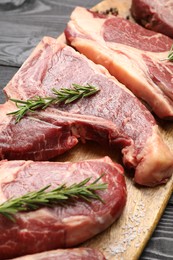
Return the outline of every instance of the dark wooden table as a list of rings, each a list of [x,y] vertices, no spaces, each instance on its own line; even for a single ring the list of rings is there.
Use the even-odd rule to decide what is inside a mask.
[[[27,57],[28,57],[32,50],[44,35],[55,37],[55,38],[63,32],[70,15],[75,6],[79,5],[90,8],[98,3],[98,0],[63,0],[0,0],[0,103],[4,103],[5,99],[2,89],[12,77]],[[173,196],[172,196],[159,223],[140,258],[142,260],[150,259],[155,260],[166,260],[173,259]]]

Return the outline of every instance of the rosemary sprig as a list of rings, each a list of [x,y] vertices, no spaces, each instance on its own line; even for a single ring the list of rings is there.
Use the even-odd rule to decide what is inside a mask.
[[[15,214],[19,212],[31,211],[36,210],[40,208],[45,206],[50,207],[54,205],[61,205],[68,204],[71,200],[83,199],[89,202],[93,199],[98,200],[104,203],[102,199],[97,193],[98,190],[105,190],[107,187],[107,183],[98,183],[101,178],[105,175],[103,174],[93,182],[87,185],[86,185],[91,179],[91,177],[85,179],[79,183],[75,183],[69,186],[63,184],[54,189],[50,191],[46,191],[51,187],[51,184],[37,191],[30,192],[20,197],[16,198],[12,198],[0,205],[0,214],[12,221],[15,221]]]
[[[89,84],[85,86],[80,85],[76,84],[72,84],[73,88],[67,89],[69,88],[61,88],[60,90],[56,90],[55,88],[52,89],[52,93],[56,96],[52,97],[43,97],[37,96],[32,99],[29,99],[25,101],[11,98],[10,100],[14,102],[15,102],[16,106],[17,106],[18,110],[9,113],[6,115],[15,115],[16,117],[16,123],[18,123],[27,112],[33,112],[38,109],[44,109],[53,104],[58,104],[63,103],[68,104],[78,99],[91,96],[99,91],[99,88],[93,86]]]
[[[173,62],[173,45],[172,45],[167,57],[168,58],[161,59],[161,61],[165,61],[166,60],[172,62]]]
[[[173,45],[172,45],[168,55],[168,58],[166,58],[170,61],[173,61]]]

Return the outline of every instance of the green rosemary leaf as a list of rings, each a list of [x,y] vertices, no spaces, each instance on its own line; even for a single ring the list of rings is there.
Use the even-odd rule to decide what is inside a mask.
[[[167,57],[168,58],[161,59],[161,61],[168,61],[173,62],[173,45],[172,45]]]
[[[12,115],[16,116],[16,123],[17,123],[29,112],[33,112],[38,109],[44,109],[53,104],[58,104],[62,103],[67,104],[71,103],[77,100],[78,99],[88,97],[98,92],[99,90],[98,88],[88,84],[86,86],[82,86],[77,84],[72,84],[73,88],[67,89],[69,88],[61,88],[60,90],[56,90],[54,87],[52,90],[53,95],[54,93],[54,97],[41,97],[37,96],[32,99],[29,99],[25,101],[11,98],[10,100],[15,103],[18,110],[9,113],[6,115]]]
[[[89,184],[88,183],[92,178],[87,178],[82,181],[78,183],[75,183],[69,186],[63,184],[59,186],[52,190],[48,191],[51,186],[51,184],[37,191],[30,192],[20,197],[16,198],[12,198],[8,200],[0,205],[0,214],[12,221],[15,221],[15,215],[19,212],[31,211],[36,210],[44,206],[50,207],[54,205],[63,205],[67,204],[72,200],[83,199],[88,202],[94,199],[100,201],[104,203],[103,199],[98,195],[97,191],[101,190],[105,190],[107,187],[107,183],[98,183],[103,176],[103,174],[93,182]]]
[[[168,55],[168,59],[169,61],[173,61],[173,45],[172,45]]]

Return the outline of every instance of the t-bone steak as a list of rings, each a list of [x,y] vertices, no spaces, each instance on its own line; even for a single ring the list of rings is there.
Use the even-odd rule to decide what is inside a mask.
[[[159,117],[173,119],[173,63],[166,60],[167,57],[173,43],[173,40],[166,36],[146,29],[137,24],[123,18],[110,15],[110,16],[96,13],[81,7],[76,7],[71,16],[71,21],[69,22],[65,32],[66,37],[69,43],[82,53],[95,62],[101,64],[107,68],[111,74],[124,84],[137,96],[149,104],[151,108]]]
[[[159,132],[158,127],[153,117],[146,107],[123,85],[110,75],[104,67],[95,64],[84,56],[77,52],[72,48],[63,44],[58,44],[56,40],[48,37],[45,37],[9,83],[5,88],[5,92],[9,98],[28,99],[37,96],[52,96],[52,88],[59,89],[63,87],[71,88],[73,83],[84,85],[88,84],[99,87],[100,91],[96,94],[67,105],[61,105],[48,108],[46,110],[33,113],[23,118],[19,123],[15,124],[15,116],[5,115],[9,112],[16,110],[15,105],[9,101],[0,107],[1,118],[0,125],[0,151],[1,159],[5,158],[10,159],[21,159],[46,160],[71,148],[77,143],[79,137],[83,143],[86,140],[94,140],[103,145],[108,144],[112,146],[118,145],[122,150],[124,164],[128,167],[135,169],[135,181],[140,184],[152,186],[157,184],[166,182],[172,173],[173,161],[173,157],[168,147],[163,141]]]
[[[126,202],[126,188],[123,169],[119,164],[112,162],[108,156],[101,159],[76,162],[68,162],[64,163],[58,162],[51,162],[15,161],[10,161],[2,160],[0,163],[0,204],[11,198],[19,197],[29,192],[39,190],[47,185],[51,185],[50,189],[54,189],[59,185],[66,183],[68,185],[79,182],[91,176],[90,183],[102,175],[100,182],[108,184],[107,189],[102,191],[97,191],[105,203],[98,200],[93,200],[89,203],[81,199],[66,206],[44,207],[35,211],[17,213],[15,217],[16,222],[12,221],[0,214],[0,260],[28,254],[33,254],[39,252],[61,248],[68,248],[73,247],[83,242],[101,232],[113,223],[121,214]]]
[[[154,31],[162,33],[172,38],[173,38],[173,1],[171,0],[132,0],[131,11],[132,16],[134,17],[137,22],[138,22],[146,28]]]
[[[106,260],[102,253],[95,249],[89,248],[84,248],[80,247],[82,248],[65,249],[61,249],[49,251],[41,253],[38,253],[33,255],[29,255],[21,257],[16,258],[13,260]]]

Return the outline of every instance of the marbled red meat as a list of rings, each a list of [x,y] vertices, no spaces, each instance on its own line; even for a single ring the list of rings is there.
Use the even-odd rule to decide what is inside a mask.
[[[101,159],[84,161],[75,163],[69,162],[64,163],[56,162],[11,161],[0,161],[0,195],[0,204],[13,197],[14,198],[26,194],[27,192],[39,190],[44,187],[51,184],[51,190],[59,185],[65,183],[68,185],[79,182],[91,176],[90,182],[94,181],[104,173],[105,174],[100,181],[108,184],[107,190],[97,191],[105,202],[104,204],[98,200],[93,200],[89,203],[83,200],[79,200],[70,204],[66,207],[64,206],[44,207],[38,210],[22,213],[17,213],[15,217],[16,222],[12,222],[0,214],[0,260],[5,259],[60,248],[66,248],[73,247],[83,242],[101,232],[113,223],[121,214],[126,202],[126,187],[123,173],[123,169],[120,165],[113,162],[107,157]]]
[[[131,11],[132,16],[134,17],[137,22],[138,22],[146,28],[154,31],[162,33],[172,38],[173,38],[173,1],[167,0],[132,0]]]
[[[150,31],[128,20],[121,18],[121,17],[98,15],[84,8],[78,7],[72,12],[71,19],[65,31],[66,37],[69,43],[82,53],[95,62],[101,64],[107,68],[111,74],[115,76],[118,80],[124,84],[137,96],[146,102],[150,107],[153,112],[162,118],[173,119],[173,63],[166,60],[167,57],[173,43],[173,40],[164,35]],[[147,56],[147,60],[143,58]],[[150,60],[150,65],[147,61]]]
[[[63,87],[71,88],[73,83],[84,85],[90,84],[100,88],[98,93],[88,98],[78,100],[72,104],[55,106],[44,111],[39,111],[26,117],[16,124],[13,116],[6,115],[7,111],[2,107],[2,115],[4,112],[4,118],[0,124],[1,133],[0,137],[2,141],[0,145],[1,151],[1,158],[17,159],[17,155],[21,158],[28,159],[28,153],[24,149],[21,141],[21,147],[16,148],[16,142],[13,143],[14,137],[17,133],[16,127],[21,129],[20,134],[23,138],[25,146],[31,147],[29,157],[37,160],[47,157],[47,161],[53,155],[58,154],[70,148],[76,144],[78,137],[84,142],[87,140],[94,140],[101,144],[119,145],[122,149],[123,161],[127,167],[135,169],[135,181],[141,184],[152,186],[166,181],[172,175],[173,157],[169,149],[163,141],[159,132],[158,127],[152,115],[140,101],[123,85],[110,75],[104,67],[95,64],[91,61],[71,48],[63,44],[57,44],[56,40],[49,38],[44,38],[29,58],[5,88],[6,96],[21,99],[27,99],[36,96],[48,96],[52,95],[52,88],[59,89]],[[47,129],[47,134],[51,139],[52,145],[48,153],[45,146],[49,145],[45,134],[45,130],[39,130],[44,134],[34,140],[38,140],[35,146],[27,135],[28,129],[32,127],[33,119],[39,123],[43,122],[54,129],[57,134],[56,139],[52,134],[48,134],[49,130]],[[58,129],[62,129],[62,139],[58,137]],[[63,142],[64,134],[68,140]],[[40,156],[39,151],[37,147],[41,147]],[[56,148],[60,145],[60,151]],[[35,149],[38,153],[35,157]],[[63,147],[60,141],[60,139],[63,143]],[[33,133],[38,132],[36,129]]]
[[[33,117],[25,117],[17,124],[15,124],[15,119],[6,114],[16,110],[16,106],[10,102],[6,102],[5,104],[1,104],[0,107],[1,120],[0,121],[0,159],[7,159],[11,160],[15,159],[38,160],[47,160],[65,152],[75,146],[78,142],[77,138],[71,134],[71,130],[67,124],[60,125],[62,124],[57,125],[43,121],[37,119]]]

